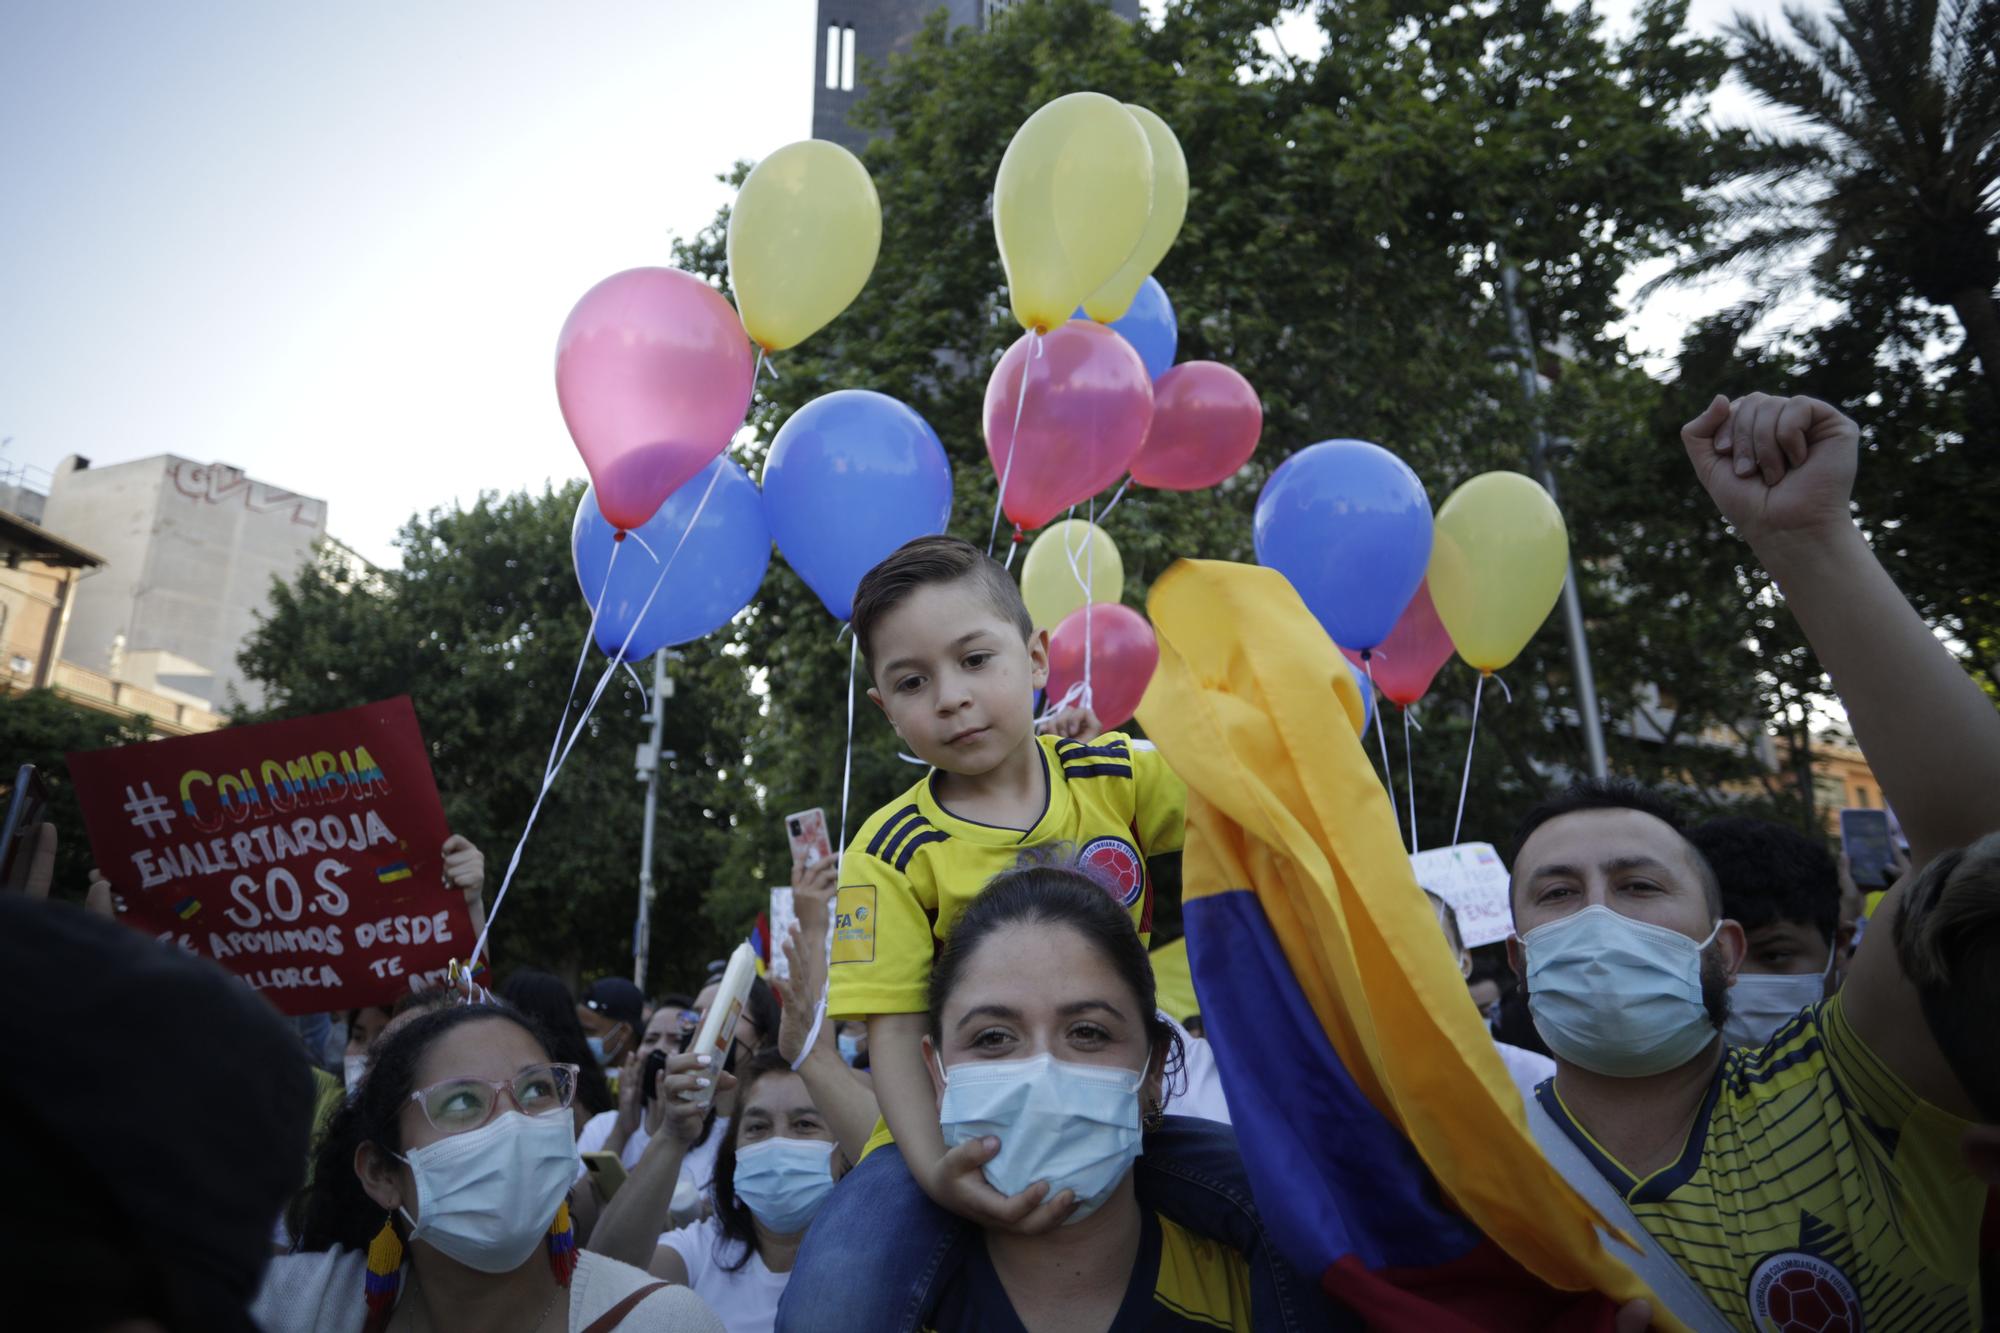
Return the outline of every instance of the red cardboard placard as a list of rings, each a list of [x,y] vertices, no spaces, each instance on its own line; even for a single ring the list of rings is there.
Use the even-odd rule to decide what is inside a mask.
[[[123,920],[238,973],[286,1014],[307,1014],[385,1003],[443,980],[452,958],[466,959],[474,941],[463,895],[443,883],[441,848],[449,832],[411,700],[400,698],[345,711],[69,755],[68,762],[100,871],[123,901]]]

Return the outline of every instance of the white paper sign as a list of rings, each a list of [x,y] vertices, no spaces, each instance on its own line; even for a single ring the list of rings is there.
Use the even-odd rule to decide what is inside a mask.
[[[771,932],[768,972],[770,978],[780,981],[789,981],[789,969],[784,947],[797,920],[793,898],[793,890],[789,887],[771,888],[768,920]]]
[[[1420,886],[1440,896],[1455,911],[1463,943],[1468,949],[1506,939],[1512,931],[1508,870],[1492,844],[1477,842],[1418,852],[1411,857],[1412,869]]]

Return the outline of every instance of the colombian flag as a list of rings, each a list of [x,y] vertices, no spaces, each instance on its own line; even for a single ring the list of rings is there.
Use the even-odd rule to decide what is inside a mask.
[[[1292,1263],[1375,1327],[1450,1333],[1506,1329],[1610,1330],[1617,1304],[1647,1296],[1658,1328],[1681,1329],[1633,1272],[1603,1248],[1593,1229],[1602,1219],[1541,1156],[1512,1085],[1412,874],[1390,806],[1357,735],[1364,712],[1350,671],[1288,582],[1272,569],[1182,560],[1154,583],[1148,606],[1160,643],[1160,665],[1139,712],[1145,731],[1189,785],[1183,914],[1192,969],[1252,1186],[1264,1221]]]

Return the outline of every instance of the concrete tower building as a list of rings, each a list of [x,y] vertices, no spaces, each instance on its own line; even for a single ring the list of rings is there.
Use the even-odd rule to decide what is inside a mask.
[[[907,52],[913,39],[931,13],[944,9],[953,25],[985,26],[996,15],[1012,6],[1016,0],[818,0],[812,137],[837,142],[859,153],[867,136],[850,125],[847,117],[860,93],[857,74],[861,61],[885,62],[890,55]],[[1105,0],[1111,10],[1128,21],[1139,19],[1139,0]]]

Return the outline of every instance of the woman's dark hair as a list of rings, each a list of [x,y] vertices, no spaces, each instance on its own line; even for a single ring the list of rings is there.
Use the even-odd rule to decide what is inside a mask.
[[[740,1272],[756,1249],[756,1234],[752,1212],[734,1193],[733,1183],[744,1107],[755,1085],[767,1076],[795,1072],[775,1047],[765,1047],[737,1068],[736,1114],[732,1117],[716,1155],[711,1191],[715,1217],[720,1234],[714,1246],[714,1258],[725,1272]],[[732,1260],[725,1257],[732,1242],[739,1251]]]
[[[555,1062],[576,1064],[580,1070],[576,1100],[592,1115],[616,1109],[616,1102],[601,1066],[591,1052],[577,1015],[575,997],[562,979],[538,969],[522,968],[513,972],[499,990],[500,997],[534,1021],[549,1035],[551,1057]]]
[[[364,1077],[330,1119],[311,1162],[308,1185],[295,1199],[287,1220],[299,1250],[317,1251],[335,1248],[364,1249],[383,1224],[384,1212],[365,1192],[353,1166],[356,1151],[364,1143],[373,1143],[384,1151],[401,1155],[400,1114],[416,1087],[416,1069],[426,1051],[440,1038],[468,1022],[503,1021],[516,1024],[549,1053],[550,1042],[533,1021],[504,1003],[476,1005],[452,1004],[430,1007],[403,1026],[376,1041]]]
[[[1164,1053],[1163,1100],[1183,1090],[1184,1049],[1178,1035],[1159,1013],[1155,979],[1148,954],[1126,910],[1096,878],[1071,866],[1029,865],[995,876],[955,922],[949,942],[931,970],[929,1000],[932,1043],[942,1046],[942,1009],[958,985],[967,962],[994,934],[1012,926],[1041,924],[1068,928],[1084,938],[1111,966],[1138,999],[1140,1016],[1151,1050]]]

